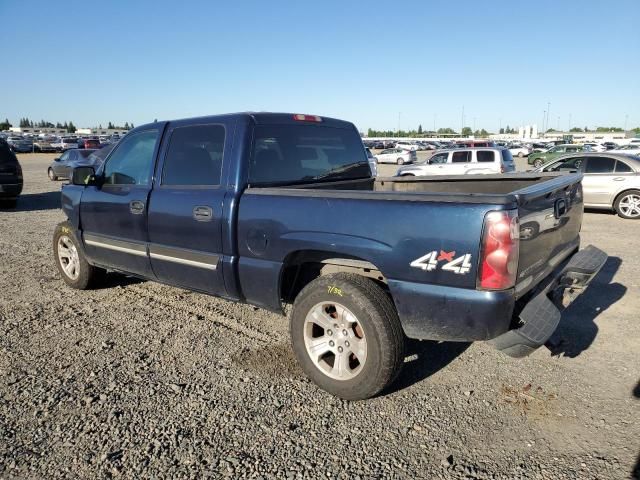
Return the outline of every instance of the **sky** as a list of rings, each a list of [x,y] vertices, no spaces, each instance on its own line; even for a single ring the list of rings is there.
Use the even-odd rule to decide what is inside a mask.
[[[8,118],[15,126],[21,117],[56,122],[72,121],[79,127],[131,123],[138,125],[156,120],[245,111],[274,111],[315,114],[353,121],[361,131],[443,127],[459,130],[462,125],[494,131],[506,126],[540,124],[549,105],[548,126],[552,128],[640,125],[640,0],[520,2],[516,0],[436,2],[432,1],[232,1],[92,1],[0,0],[0,44],[4,47],[0,75],[0,119]]]

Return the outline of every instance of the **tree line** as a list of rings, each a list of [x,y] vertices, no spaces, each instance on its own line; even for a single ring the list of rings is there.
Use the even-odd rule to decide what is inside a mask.
[[[465,127],[461,129],[460,133],[452,128],[440,128],[435,131],[431,130],[423,130],[420,124],[417,129],[407,130],[377,130],[369,128],[367,132],[367,137],[404,137],[415,138],[442,135],[452,135],[484,137],[492,134],[483,128],[474,131],[469,127]],[[569,132],[574,133],[619,133],[624,132],[624,129],[619,127],[598,127],[591,129],[585,126],[584,128],[575,127],[570,129]],[[515,134],[519,132],[508,125],[506,127],[498,129],[500,134]],[[637,135],[640,135],[640,126],[629,130]],[[556,132],[557,130],[549,128],[546,133]]]
[[[77,129],[75,125],[71,121],[62,123],[59,122],[53,123],[49,121],[42,120],[35,122],[26,117],[19,119],[19,127],[24,128],[50,128],[63,129],[68,133],[75,133]],[[125,122],[124,126],[119,126],[115,125],[110,121],[107,128],[110,129],[129,130],[134,128],[134,123]],[[0,123],[0,131],[7,130],[13,126],[6,117],[5,121]],[[102,125],[99,125],[98,129],[102,129]]]

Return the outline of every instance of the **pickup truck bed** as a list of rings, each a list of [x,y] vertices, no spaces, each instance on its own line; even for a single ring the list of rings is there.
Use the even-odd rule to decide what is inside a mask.
[[[293,348],[305,372],[322,388],[347,399],[369,398],[390,383],[402,364],[405,338],[458,341],[489,340],[512,357],[527,354],[543,344],[558,323],[562,292],[582,290],[603,264],[607,256],[593,247],[578,253],[582,208],[581,174],[546,173],[448,177],[373,178],[362,142],[355,127],[348,122],[309,115],[246,113],[155,123],[139,127],[122,139],[97,172],[89,167],[74,170],[72,184],[63,188],[62,205],[69,220],[57,228],[54,237],[55,261],[64,280],[74,288],[88,288],[102,270],[113,270],[283,312],[285,304],[293,304],[290,325]]]

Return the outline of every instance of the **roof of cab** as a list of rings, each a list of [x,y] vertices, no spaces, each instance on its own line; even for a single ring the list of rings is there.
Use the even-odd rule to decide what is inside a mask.
[[[320,122],[300,120],[293,118],[300,113],[252,112],[240,112],[232,113],[179,119],[165,120],[141,125],[130,131],[131,132],[148,129],[149,127],[162,125],[167,122],[193,123],[202,123],[213,122],[225,119],[229,120],[236,119],[242,119],[253,122],[255,124],[296,124],[321,125],[334,127],[351,128],[355,128],[351,122],[328,117],[305,114],[314,117],[321,118]]]

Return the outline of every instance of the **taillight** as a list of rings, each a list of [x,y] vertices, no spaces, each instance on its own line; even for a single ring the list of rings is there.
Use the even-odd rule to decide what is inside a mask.
[[[299,121],[322,122],[322,118],[319,116],[311,115],[299,114],[295,114],[294,116],[293,114],[293,119]]]
[[[481,257],[478,278],[478,288],[488,290],[499,290],[511,288],[515,285],[519,254],[519,223],[516,209],[507,211],[491,211],[485,216],[483,236],[481,248]]]
[[[500,172],[503,173],[505,172],[505,168],[503,164],[501,164],[500,168]]]

